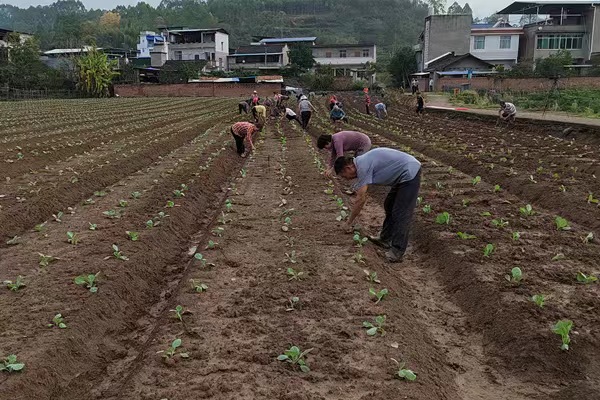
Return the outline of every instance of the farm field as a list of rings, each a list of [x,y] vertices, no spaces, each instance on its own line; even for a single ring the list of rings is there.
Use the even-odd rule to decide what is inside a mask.
[[[352,200],[345,182],[322,176],[328,157],[316,149],[316,137],[334,131],[327,117],[325,98],[314,100],[317,109],[307,133],[286,121],[270,121],[257,139],[257,150],[246,160],[236,156],[229,128],[238,117],[236,99],[123,99],[0,103],[0,281],[12,281],[0,287],[0,358],[17,355],[16,372],[0,371],[0,398],[23,399],[337,399],[387,398],[469,400],[538,400],[597,399],[600,388],[600,292],[593,278],[600,273],[600,183],[600,140],[593,129],[563,138],[551,128],[520,121],[512,131],[494,127],[494,122],[439,113],[416,117],[410,108],[393,107],[385,122],[360,113],[361,103],[350,97],[344,99],[351,120],[346,128],[366,132],[375,144],[413,153],[423,164],[423,180],[411,245],[403,264],[387,265],[375,247],[360,240],[368,233],[376,233],[383,216],[384,189],[374,189],[359,221],[363,230],[357,235],[345,233],[342,219]],[[307,371],[278,357],[294,345],[304,352]],[[560,350],[568,341],[552,331],[557,322],[571,320],[569,350]],[[398,379],[395,359],[417,375],[415,381]]]

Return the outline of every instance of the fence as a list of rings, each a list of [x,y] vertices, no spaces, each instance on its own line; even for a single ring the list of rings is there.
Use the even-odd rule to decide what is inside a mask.
[[[472,79],[451,77],[443,77],[438,79],[435,84],[437,91],[451,91],[455,88],[477,90],[494,90],[500,92],[510,91],[529,92],[547,92],[553,88],[564,89],[600,89],[600,77],[585,76],[587,77],[571,77],[558,79],[556,86],[554,80],[545,78],[509,78],[487,77],[473,77]]]
[[[269,97],[275,92],[280,92],[281,88],[281,83],[223,83],[203,82],[201,83],[163,84],[149,84],[115,85],[114,90],[115,94],[122,97],[248,97],[255,89],[260,97]]]
[[[78,98],[87,97],[79,91],[73,90],[27,90],[11,88],[0,88],[0,101],[14,101],[25,100],[48,99],[59,98],[57,99]]]

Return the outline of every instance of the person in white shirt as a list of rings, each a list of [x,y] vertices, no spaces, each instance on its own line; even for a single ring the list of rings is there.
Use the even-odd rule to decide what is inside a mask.
[[[296,112],[295,112],[290,108],[281,105],[280,109],[287,120],[291,122],[291,121],[297,121],[302,127],[302,122],[298,116]]]
[[[501,101],[500,103],[499,118],[503,121],[510,125],[515,123],[517,112],[515,105],[509,102]]]

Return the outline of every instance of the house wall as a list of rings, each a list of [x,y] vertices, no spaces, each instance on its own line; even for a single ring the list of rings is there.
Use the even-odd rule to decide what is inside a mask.
[[[452,77],[439,77],[435,83],[435,91],[447,90],[451,88],[458,88],[465,84],[469,84],[471,90],[495,90],[501,92],[505,91],[526,92],[544,92],[550,90],[554,83],[552,80],[544,78],[524,78],[520,79],[512,78],[500,79],[492,77],[473,77],[472,79]],[[558,80],[558,89],[600,89],[600,77],[572,77]]]
[[[28,39],[33,38],[33,36],[31,35],[20,33],[19,36],[20,42],[23,43]],[[3,39],[0,39],[0,47],[8,47],[8,41]]]
[[[517,63],[519,52],[519,35],[507,35],[496,34],[494,35],[471,35],[470,42],[470,53],[476,57],[494,64],[501,64],[510,67]],[[500,40],[501,36],[510,36],[511,36],[511,45],[509,49],[500,49]],[[479,36],[485,36],[485,49],[475,49],[475,37]]]
[[[255,89],[261,97],[267,97],[281,90],[281,83],[264,83],[256,84],[234,83],[223,83],[203,82],[201,83],[171,84],[145,84],[123,85],[114,85],[115,94],[121,97],[240,97],[247,98]]]
[[[444,54],[452,51],[458,54],[465,54],[469,52],[472,19],[472,15],[432,15],[426,19],[424,36],[425,38],[423,56],[424,54],[423,64],[424,64]]]

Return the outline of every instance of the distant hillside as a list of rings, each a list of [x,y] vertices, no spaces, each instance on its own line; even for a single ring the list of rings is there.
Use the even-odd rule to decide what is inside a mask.
[[[113,47],[135,47],[140,30],[154,30],[159,26],[224,27],[231,33],[231,47],[249,43],[252,36],[317,36],[322,43],[350,43],[375,42],[383,50],[413,44],[422,28],[428,7],[420,0],[209,0],[165,0],[156,8],[142,2],[134,6],[119,6],[110,13],[100,10],[87,10],[81,2],[74,0],[61,0],[51,5],[23,9],[10,5],[0,5],[0,27],[34,33],[38,36],[43,49],[58,47],[78,47],[94,41],[100,46]]]

